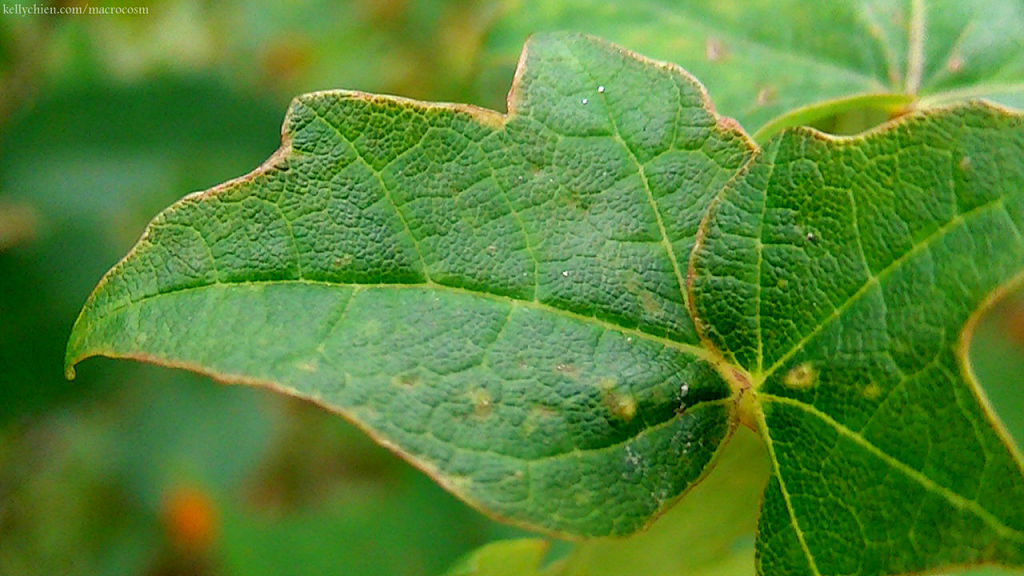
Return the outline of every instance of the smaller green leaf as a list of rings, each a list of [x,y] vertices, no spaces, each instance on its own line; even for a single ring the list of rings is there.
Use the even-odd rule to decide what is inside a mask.
[[[518,539],[490,543],[470,553],[458,561],[444,576],[536,576],[550,544],[544,539]]]
[[[1008,436],[994,420],[965,359],[965,343],[977,314],[994,295],[1024,281],[1024,117],[992,105],[978,103],[913,114],[861,136],[837,138],[806,129],[791,130],[771,139],[709,209],[705,231],[691,260],[692,297],[707,339],[750,373],[752,418],[765,439],[774,468],[763,502],[757,550],[759,566],[767,574],[897,574],[989,563],[1024,565],[1024,468]]]

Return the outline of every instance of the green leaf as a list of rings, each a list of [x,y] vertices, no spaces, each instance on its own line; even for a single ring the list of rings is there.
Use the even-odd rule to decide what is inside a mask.
[[[965,359],[971,317],[1000,285],[1024,281],[1024,120],[984,105],[916,116],[861,138],[835,139],[810,130],[790,131],[772,140],[712,204],[691,262],[692,299],[707,340],[749,371],[748,417],[762,431],[775,467],[762,504],[757,558],[764,574],[900,573],[983,562],[1024,563],[1024,481],[1020,461],[1004,431],[993,423]]]
[[[297,98],[287,114],[283,149],[254,174],[183,200],[157,217],[133,252],[102,281],[75,325],[67,353],[68,367],[93,354],[149,359],[206,372],[226,381],[263,384],[309,398],[345,414],[471,503],[514,522],[576,534],[630,533],[648,523],[701,476],[735,425],[730,388],[715,369],[716,358],[701,347],[686,308],[684,269],[700,219],[712,197],[753,152],[749,142],[733,125],[718,125],[699,84],[677,68],[641,59],[592,39],[574,36],[537,37],[526,49],[508,116],[466,107],[427,104],[350,92],[325,92]]]
[[[787,131],[758,149],[732,122],[715,117],[699,83],[674,66],[652,62],[588,37],[562,34],[537,36],[526,46],[506,114],[348,92],[318,93],[297,98],[286,117],[283,148],[251,175],[185,198],[157,217],[133,251],[100,282],[71,332],[66,367],[97,353],[197,369],[227,382],[263,385],[313,400],[348,417],[462,497],[491,514],[548,531],[587,535],[625,534],[640,529],[703,476],[739,421],[761,432],[773,471],[765,494],[756,546],[759,570],[766,574],[893,574],[980,563],[1024,564],[1024,478],[1020,458],[991,416],[963,358],[973,319],[1002,286],[1024,281],[1024,117],[982,103],[916,114],[860,138],[832,139],[810,130]]]
[[[446,573],[446,576],[525,576],[536,575],[550,544],[542,539],[518,539],[490,543],[472,552],[462,559]]]
[[[524,38],[537,31],[568,29],[585,31],[630,46],[651,56],[677,62],[701,79],[715,97],[717,110],[752,130],[759,142],[783,129],[853,109],[872,108],[890,113],[981,97],[1009,106],[1024,107],[1024,9],[1016,0],[977,0],[961,2],[913,0],[894,2],[871,0],[832,2],[721,0],[636,0],[624,4],[599,0],[511,3],[492,31],[482,59],[481,89],[491,102],[504,90],[506,75]]]

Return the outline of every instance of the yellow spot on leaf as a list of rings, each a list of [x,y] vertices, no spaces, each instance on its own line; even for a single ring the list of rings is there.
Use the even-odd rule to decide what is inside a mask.
[[[532,434],[540,428],[543,422],[555,416],[555,411],[550,407],[540,404],[536,404],[530,408],[529,416],[523,424],[522,429],[526,435]]]
[[[420,376],[414,372],[406,372],[395,375],[391,379],[391,384],[405,388],[410,388],[416,385],[420,382]]]
[[[645,313],[649,315],[658,315],[662,313],[662,307],[649,291],[644,290],[640,294],[642,307]]]
[[[477,389],[472,392],[473,411],[473,415],[478,418],[485,418],[491,414],[493,406],[493,401],[491,396],[485,389]]]
[[[616,388],[614,380],[608,379],[602,379],[600,386],[604,392],[603,401],[611,414],[616,418],[628,423],[635,417],[637,409],[637,403],[634,397],[630,394]]]
[[[881,393],[881,389],[878,384],[872,382],[863,388],[862,393],[864,397],[870,400],[877,399]]]
[[[817,384],[818,371],[810,362],[803,362],[790,370],[786,375],[784,379],[784,385],[792,389],[806,389],[812,387]]]

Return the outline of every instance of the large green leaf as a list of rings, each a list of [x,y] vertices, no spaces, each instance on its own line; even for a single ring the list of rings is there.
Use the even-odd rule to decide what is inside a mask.
[[[487,100],[492,101],[503,91],[521,41],[536,31],[574,29],[602,36],[657,57],[678,63],[700,78],[714,96],[719,113],[735,118],[759,137],[852,108],[875,108],[892,113],[970,98],[987,98],[1005,105],[1024,107],[1024,6],[1015,0],[932,0],[816,2],[797,0],[636,0],[624,3],[601,0],[547,1],[512,0],[490,34],[482,59],[480,87]]]
[[[228,381],[272,384],[341,410],[474,504],[515,521],[581,534],[625,533],[637,530],[700,477],[734,424],[729,387],[713,366],[716,359],[701,347],[686,310],[683,271],[702,214],[713,195],[752,153],[751,145],[735,128],[718,126],[698,83],[676,68],[645,61],[588,38],[540,38],[527,49],[509,114],[343,92],[316,93],[295,100],[285,124],[285,146],[260,171],[185,200],[157,218],[132,254],[105,278],[76,325],[68,353],[69,365],[93,353],[152,359],[206,371]]]
[[[286,118],[283,149],[250,175],[180,201],[156,218],[133,251],[101,281],[71,333],[66,366],[95,354],[143,359],[200,370],[228,382],[265,385],[311,399],[349,417],[465,499],[498,516],[550,531],[589,535],[629,533],[645,525],[701,477],[740,420],[758,430],[766,442],[773,470],[763,505],[757,551],[763,573],[895,573],[985,562],[1024,564],[1024,479],[1019,458],[991,418],[964,363],[962,327],[999,286],[1024,276],[1024,118],[984,104],[920,113],[864,137],[834,140],[810,131],[787,132],[758,149],[733,123],[714,116],[700,85],[676,67],[652,62],[581,35],[541,35],[526,46],[506,114],[348,92],[323,92],[297,98]]]

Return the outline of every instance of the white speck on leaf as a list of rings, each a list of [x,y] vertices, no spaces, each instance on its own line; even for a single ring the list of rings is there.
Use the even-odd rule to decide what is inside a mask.
[[[561,276],[564,277],[568,277],[570,274],[571,273],[567,270],[565,270],[561,272]]]
[[[588,99],[584,98],[582,100],[582,104],[584,105],[588,104]]]
[[[641,471],[642,462],[641,457],[631,448],[633,447],[627,445],[625,449],[625,460],[626,466],[621,476],[625,479],[637,479],[642,476],[642,469]]]
[[[602,85],[600,85],[599,87],[598,85],[597,92],[600,93],[604,93],[605,89],[606,88]]]

